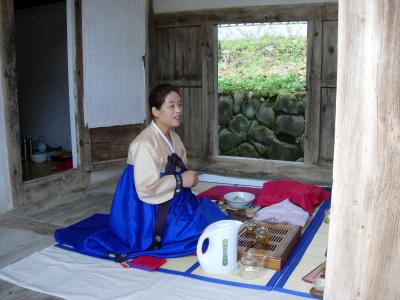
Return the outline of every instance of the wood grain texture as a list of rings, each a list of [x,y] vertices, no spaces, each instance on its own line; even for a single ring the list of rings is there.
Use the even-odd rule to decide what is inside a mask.
[[[127,157],[128,149],[130,144],[139,133],[145,128],[145,124],[136,124],[134,125],[130,125],[96,128],[89,129],[90,138],[91,144],[91,162],[93,163],[100,162],[108,160],[113,160]]]
[[[74,12],[75,42],[74,40],[75,46],[74,76],[75,106],[75,122],[77,138],[78,165],[82,171],[90,166],[90,160],[87,155],[89,150],[88,144],[89,144],[87,132],[85,130],[83,111],[83,71],[82,26],[82,0],[74,0],[74,7],[73,14]]]
[[[355,0],[341,2],[339,8],[337,109],[336,126],[333,195],[333,199],[331,211],[327,268],[327,281],[324,298],[328,300],[345,299],[400,299],[398,276],[400,269],[400,162],[400,88],[399,84],[400,72],[400,7],[397,0]]]
[[[322,28],[322,51],[321,80],[330,80],[335,81],[337,76],[337,34],[338,22],[335,20],[331,21],[323,21]]]
[[[290,179],[315,184],[328,185],[332,185],[332,168],[328,165],[309,165],[299,162],[294,162],[270,160],[263,160],[252,158],[231,157],[223,156],[217,156],[219,157],[196,158],[192,157],[189,161],[189,168],[208,173],[233,176],[262,179],[262,180],[281,179]]]
[[[181,88],[181,94],[183,106],[183,121],[180,130],[177,132],[180,134],[189,155],[194,156],[199,156],[203,154],[205,148],[203,132],[204,132],[204,120],[202,96],[202,88]]]
[[[4,93],[4,117],[7,143],[3,146],[7,147],[10,172],[11,189],[14,206],[18,206],[24,196],[21,191],[22,183],[22,172],[20,142],[20,136],[18,110],[17,86],[16,71],[15,42],[14,17],[13,0],[0,1],[0,47],[1,71],[2,77],[0,83],[2,85]]]
[[[20,199],[19,206],[26,205],[37,202],[46,200],[52,201],[60,195],[64,193],[70,193],[71,191],[88,188],[87,187],[90,181],[90,174],[77,169],[70,169],[70,170],[58,173],[50,176],[39,178],[25,182],[21,186],[23,197]]]
[[[216,26],[210,22],[207,22],[204,26],[203,36],[204,35],[203,41],[202,76],[203,88],[202,93],[204,121],[204,156],[209,156],[218,153],[218,131],[215,129],[218,128],[218,84],[217,80],[218,76],[218,31]]]
[[[201,61],[201,56],[202,28],[199,26],[190,26],[192,27],[170,28],[166,28],[156,29],[155,33],[156,35],[155,40],[157,49],[155,57],[156,79],[158,82],[167,81],[176,81],[180,82],[177,86],[185,86],[184,81],[193,81],[198,83],[201,79],[202,66]]]
[[[155,15],[155,23],[156,27],[170,27],[194,25],[200,25],[206,22],[210,22],[214,24],[233,23],[275,22],[292,21],[305,21],[324,18],[328,20],[332,19],[337,20],[337,3],[324,4],[312,4],[290,5],[270,5],[245,7],[229,8],[206,10],[200,10],[192,12],[164,13]]]
[[[205,154],[205,121],[207,121],[204,108],[208,103],[208,99],[203,97],[208,94],[208,89],[204,89],[205,75],[205,63],[204,30],[202,26],[188,26],[190,27],[164,28],[155,28],[155,41],[153,57],[154,61],[152,65],[156,69],[151,71],[153,80],[152,86],[162,83],[169,83],[178,87],[182,98],[183,110],[182,124],[177,131],[185,145],[189,156],[199,156]]]
[[[322,58],[322,21],[308,21],[307,62],[307,92],[306,113],[305,117],[306,121],[305,133],[304,160],[305,164],[316,164],[319,160],[319,145],[320,123],[320,90],[321,92],[320,82]]]
[[[306,125],[305,162],[313,164],[318,163],[332,162],[334,149],[335,99],[337,61],[337,20],[332,20],[328,21],[324,20],[318,20],[309,22],[308,43],[308,71],[307,75],[308,81],[308,100],[306,106]]]
[[[334,145],[335,121],[336,91],[335,88],[321,88],[320,120],[320,136],[319,141],[320,155],[319,160],[333,163]]]

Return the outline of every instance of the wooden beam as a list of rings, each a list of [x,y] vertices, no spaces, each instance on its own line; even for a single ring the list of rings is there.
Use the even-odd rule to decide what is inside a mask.
[[[307,87],[306,118],[305,138],[304,161],[307,164],[316,164],[319,160],[320,117],[320,109],[321,87],[320,81],[321,77],[322,45],[322,21],[308,21],[307,48]]]
[[[83,60],[82,35],[82,0],[74,0],[74,14],[73,18],[75,31],[74,33],[75,41],[75,59],[74,64],[75,70],[74,75],[74,79],[75,103],[75,119],[77,138],[78,141],[77,146],[78,162],[78,167],[83,171],[86,164],[89,164],[88,159],[86,155],[87,149],[87,141],[88,137],[86,129],[84,124],[83,107]]]
[[[161,84],[166,83],[171,84],[177,87],[202,87],[202,80],[198,80],[194,79],[194,80],[183,79],[179,79],[177,80],[157,80],[157,84]]]
[[[91,163],[98,163],[110,160],[124,159],[126,160],[130,144],[145,127],[145,124],[138,124],[134,125],[127,125],[108,127],[88,129],[90,137],[90,151]]]
[[[213,155],[218,152],[218,131],[215,129],[218,128],[218,120],[217,116],[218,108],[218,85],[217,81],[218,75],[217,76],[218,66],[218,45],[217,30],[216,26],[209,22],[204,25],[202,46],[203,44],[202,59],[202,79],[203,87],[202,91],[203,105],[202,105],[204,120],[204,134],[205,150],[204,155],[207,156]]]
[[[21,206],[26,206],[35,203],[42,203],[43,206],[46,202],[52,205],[73,191],[84,190],[88,188],[90,181],[90,175],[88,172],[84,172],[79,169],[75,168],[48,176],[34,179],[24,182],[22,186],[24,197],[20,199],[18,205]]]
[[[333,197],[329,238],[327,269],[327,283],[324,298],[328,300],[345,299],[400,299],[398,277],[400,266],[400,162],[400,90],[399,86],[400,70],[400,6],[396,0],[354,0],[340,2],[339,9],[337,108],[336,123],[335,155],[333,173]]]
[[[296,162],[272,160],[264,160],[253,158],[233,157],[223,156],[209,157],[205,159],[202,157],[195,157],[191,156],[189,159],[190,168],[200,172],[205,172],[218,174],[251,178],[257,178],[265,180],[274,179],[285,179],[298,180],[304,182],[315,184],[328,185],[332,185],[332,168],[328,165],[311,165],[300,162]]]
[[[244,23],[267,22],[300,21],[337,19],[337,3],[326,3],[324,4],[308,4],[286,5],[272,5],[229,8],[192,11],[172,13],[164,13],[155,15],[155,27],[165,27],[188,26],[205,24],[203,22],[210,22],[214,24]]]

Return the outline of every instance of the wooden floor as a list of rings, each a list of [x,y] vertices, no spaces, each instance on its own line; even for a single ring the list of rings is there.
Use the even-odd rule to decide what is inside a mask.
[[[66,170],[66,161],[57,161],[50,160],[40,163],[35,163],[31,161],[22,161],[22,167],[23,181],[31,180],[36,178],[40,178],[61,172],[64,170]],[[71,163],[70,162],[72,168],[72,161]]]
[[[63,227],[85,218],[97,212],[108,213],[110,207],[115,186],[114,182],[101,188],[84,192],[77,192],[57,198],[52,204],[52,198],[44,203],[32,205],[9,212],[0,215],[0,269],[30,255],[35,252],[54,244],[53,233],[57,228]],[[0,280],[0,299],[4,300],[27,299],[39,300],[40,299],[60,299],[60,298],[43,294],[25,289],[5,281]]]
[[[116,183],[110,183],[99,188],[84,192],[77,192],[54,199],[50,199],[43,203],[36,204],[14,210],[0,215],[0,269],[47,247],[54,244],[53,232],[58,228],[67,226],[85,218],[95,213],[108,213],[109,211]],[[4,300],[27,299],[39,300],[60,299],[60,298],[43,294],[23,288],[2,280],[0,280],[0,299]],[[199,183],[194,189],[195,192],[200,192],[214,185],[209,183]]]

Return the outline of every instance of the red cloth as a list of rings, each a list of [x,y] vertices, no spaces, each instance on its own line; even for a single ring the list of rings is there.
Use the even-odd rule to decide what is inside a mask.
[[[207,198],[215,200],[224,200],[224,196],[226,193],[239,191],[252,193],[256,196],[255,200],[256,200],[261,190],[260,188],[242,187],[237,186],[233,186],[217,185],[197,195],[198,198]]]
[[[140,256],[138,257],[127,261],[128,266],[131,267],[149,271],[154,271],[156,270],[168,261],[164,258],[160,258],[147,256]]]
[[[259,195],[252,204],[262,206],[269,206],[280,202],[288,198],[293,203],[301,207],[308,212],[312,214],[314,207],[330,197],[331,193],[324,189],[316,186],[295,181],[283,180],[275,180],[263,184],[263,187]]]
[[[56,167],[57,171],[63,171],[68,170],[73,168],[72,159],[71,157],[70,159],[68,159],[64,161],[58,163]]]

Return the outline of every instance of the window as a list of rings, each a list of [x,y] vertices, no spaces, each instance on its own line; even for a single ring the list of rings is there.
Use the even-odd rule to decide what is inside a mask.
[[[281,23],[276,22],[261,24],[231,24],[218,26],[218,126],[219,154],[221,155],[292,161],[303,161],[304,153],[305,110],[306,92],[307,22],[289,22]]]

